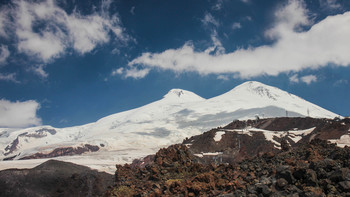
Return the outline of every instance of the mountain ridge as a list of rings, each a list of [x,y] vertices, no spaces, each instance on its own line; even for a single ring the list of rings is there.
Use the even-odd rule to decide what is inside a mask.
[[[235,119],[248,119],[289,116],[301,117],[306,116],[328,118],[338,117],[338,115],[313,104],[285,91],[257,82],[246,82],[226,93],[209,99],[205,99],[189,91],[178,89],[172,89],[161,99],[141,107],[110,115],[100,119],[95,122],[79,126],[64,128],[56,128],[49,126],[41,126],[17,130],[4,128],[0,129],[0,159],[12,159],[17,160],[23,158],[33,157],[33,155],[47,155],[66,156],[62,153],[68,152],[69,157],[58,157],[60,159],[86,165],[110,172],[114,170],[115,163],[131,163],[133,159],[155,153],[158,149],[181,142],[185,138],[197,135],[216,127],[225,125]],[[96,164],[96,158],[103,160],[105,164]],[[0,168],[5,168],[7,164],[0,162]],[[74,155],[75,152],[81,154],[81,150],[87,150],[81,155]],[[97,149],[99,151],[91,152]]]

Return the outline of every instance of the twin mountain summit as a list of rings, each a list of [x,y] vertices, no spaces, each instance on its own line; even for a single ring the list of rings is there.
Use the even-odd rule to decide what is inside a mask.
[[[189,91],[178,89],[172,89],[161,99],[141,107],[107,116],[95,122],[79,126],[63,128],[55,128],[51,126],[40,126],[22,129],[0,128],[0,149],[1,169],[14,168],[31,168],[53,158],[62,161],[71,162],[109,173],[113,174],[116,170],[115,165],[129,163],[156,153],[159,149],[181,143],[187,147],[193,156],[205,163],[215,162],[230,163],[236,158],[237,162],[263,153],[268,152],[280,151],[286,147],[294,147],[298,144],[318,139],[334,142],[343,147],[350,143],[348,123],[339,115],[322,108],[286,91],[254,81],[249,81],[238,86],[226,93],[209,99],[205,99]],[[330,129],[324,125],[332,124],[340,124],[339,128]]]

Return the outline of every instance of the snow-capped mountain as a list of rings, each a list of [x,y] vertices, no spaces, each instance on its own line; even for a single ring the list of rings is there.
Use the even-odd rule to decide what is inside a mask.
[[[6,168],[6,166],[29,167],[43,161],[42,159],[20,160],[18,159],[43,158],[62,156],[57,159],[73,162],[111,172],[115,170],[115,164],[127,163],[133,160],[156,152],[159,148],[181,142],[185,138],[200,134],[212,128],[225,125],[236,119],[250,119],[258,117],[262,118],[287,116],[292,117],[299,117],[308,116],[318,118],[333,118],[339,116],[288,92],[257,82],[252,81],[241,84],[225,94],[209,99],[205,99],[189,91],[178,89],[172,89],[160,100],[138,108],[114,114],[103,118],[93,123],[80,126],[65,128],[54,128],[50,126],[42,126],[16,130],[15,129],[0,128],[0,160],[15,160],[13,161],[0,161],[0,169]]]

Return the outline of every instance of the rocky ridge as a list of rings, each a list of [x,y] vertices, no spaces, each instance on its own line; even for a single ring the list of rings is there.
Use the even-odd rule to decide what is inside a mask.
[[[84,166],[77,165],[72,163],[54,160],[50,160],[32,169],[9,169],[0,171],[0,196],[5,197],[15,197],[26,196],[31,197],[54,196],[99,196],[103,195],[108,186],[113,185],[113,175],[103,172],[96,171]]]
[[[208,162],[217,162],[232,163],[257,156],[269,152],[278,152],[282,149],[289,149],[309,142],[314,139],[327,140],[333,142],[338,142],[344,136],[349,136],[350,130],[350,119],[318,119],[307,117],[303,118],[299,117],[292,118],[284,117],[279,118],[273,118],[261,119],[242,121],[236,120],[224,127],[219,127],[206,132],[200,135],[190,137],[184,140],[183,144],[187,146],[191,152],[201,157]]]
[[[206,132],[200,135],[185,139],[182,144],[173,145],[141,160],[136,160],[130,165],[118,165],[115,177],[116,185],[107,192],[105,196],[326,196],[343,196],[350,195],[350,149],[346,145],[343,149],[331,142],[339,140],[343,136],[349,135],[350,119],[333,119],[293,118],[284,117],[280,118],[259,119],[243,121],[236,120],[224,127],[219,127]]]
[[[336,145],[320,139],[315,139],[310,142],[292,148],[288,150],[281,150],[278,152],[269,152],[251,159],[247,159],[235,164],[231,164],[223,163],[218,165],[201,163],[201,158],[195,157],[185,145],[174,145],[165,149],[161,149],[153,158],[151,162],[144,166],[117,165],[117,170],[115,176],[115,185],[106,192],[105,196],[220,196],[224,197],[235,196],[350,196],[350,147],[339,148]]]

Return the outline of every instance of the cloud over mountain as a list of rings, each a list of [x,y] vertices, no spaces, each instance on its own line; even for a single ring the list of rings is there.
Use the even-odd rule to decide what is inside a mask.
[[[37,117],[36,113],[39,108],[40,108],[40,104],[34,100],[30,100],[22,102],[19,101],[13,102],[4,99],[0,99],[0,127],[26,127],[30,126],[39,125],[41,124],[41,119]]]
[[[275,13],[275,22],[272,28],[268,29],[265,33],[266,38],[275,41],[270,45],[263,45],[255,47],[250,47],[246,49],[238,49],[232,52],[211,54],[206,50],[200,51],[192,44],[185,43],[182,47],[174,49],[168,49],[162,52],[156,53],[146,52],[129,62],[128,67],[139,67],[166,70],[170,70],[177,73],[193,71],[203,75],[214,74],[232,73],[241,78],[249,78],[264,75],[268,75],[275,76],[284,72],[291,72],[300,71],[307,68],[315,69],[332,64],[340,66],[349,66],[350,62],[350,57],[347,52],[350,51],[350,16],[350,12],[327,17],[317,23],[313,23],[309,16],[310,14],[303,1],[291,0],[285,5],[280,7]]]

